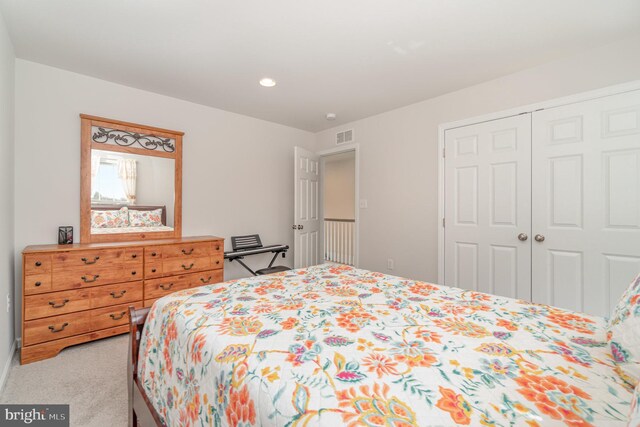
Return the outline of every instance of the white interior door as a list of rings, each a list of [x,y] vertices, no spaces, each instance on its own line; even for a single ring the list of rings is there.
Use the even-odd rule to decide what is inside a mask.
[[[321,220],[319,212],[319,156],[314,153],[299,147],[295,147],[294,152],[295,162],[294,171],[294,223],[294,268],[301,268],[319,264],[319,232],[321,228]]]
[[[631,280],[640,270],[640,90],[540,111],[533,113],[533,218],[532,231],[539,239],[533,241],[532,260],[533,301],[602,316],[607,315]]]
[[[531,227],[531,114],[526,114],[448,130],[445,135],[445,285],[528,300],[531,298],[531,240],[529,236]]]

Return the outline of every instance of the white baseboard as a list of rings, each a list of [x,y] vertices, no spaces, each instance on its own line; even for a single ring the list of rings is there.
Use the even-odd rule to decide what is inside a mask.
[[[0,394],[3,392],[8,378],[9,373],[16,350],[17,346],[17,342],[18,341],[14,340],[9,353],[9,357],[0,375]]]

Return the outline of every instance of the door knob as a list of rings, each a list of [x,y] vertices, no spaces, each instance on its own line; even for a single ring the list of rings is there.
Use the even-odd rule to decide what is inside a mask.
[[[298,225],[297,228],[298,230],[302,230],[304,228],[303,225]]]
[[[536,234],[534,238],[537,242],[543,242],[545,240],[545,236],[540,234]]]
[[[292,229],[296,230],[297,228],[298,227],[294,224],[292,227]]]
[[[519,235],[517,236],[520,241],[526,241],[528,239],[528,235],[525,233],[519,233],[521,234],[517,234]]]

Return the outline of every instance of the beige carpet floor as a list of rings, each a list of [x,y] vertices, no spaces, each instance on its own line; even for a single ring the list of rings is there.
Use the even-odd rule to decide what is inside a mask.
[[[0,396],[0,403],[59,404],[70,404],[70,425],[74,427],[125,427],[128,421],[127,414],[128,400],[126,378],[126,362],[128,343],[128,336],[124,335],[66,348],[57,357],[21,366],[16,357],[13,362],[5,388]]]

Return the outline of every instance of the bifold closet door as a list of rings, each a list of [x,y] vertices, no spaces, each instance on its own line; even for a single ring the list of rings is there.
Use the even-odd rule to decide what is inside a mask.
[[[540,111],[533,113],[532,186],[533,213],[532,232],[532,285],[533,301],[602,316],[607,316],[634,276],[640,272],[640,90]]]
[[[445,285],[529,300],[531,296],[531,241],[530,237],[531,221],[531,120],[530,113],[449,130],[445,134]]]

